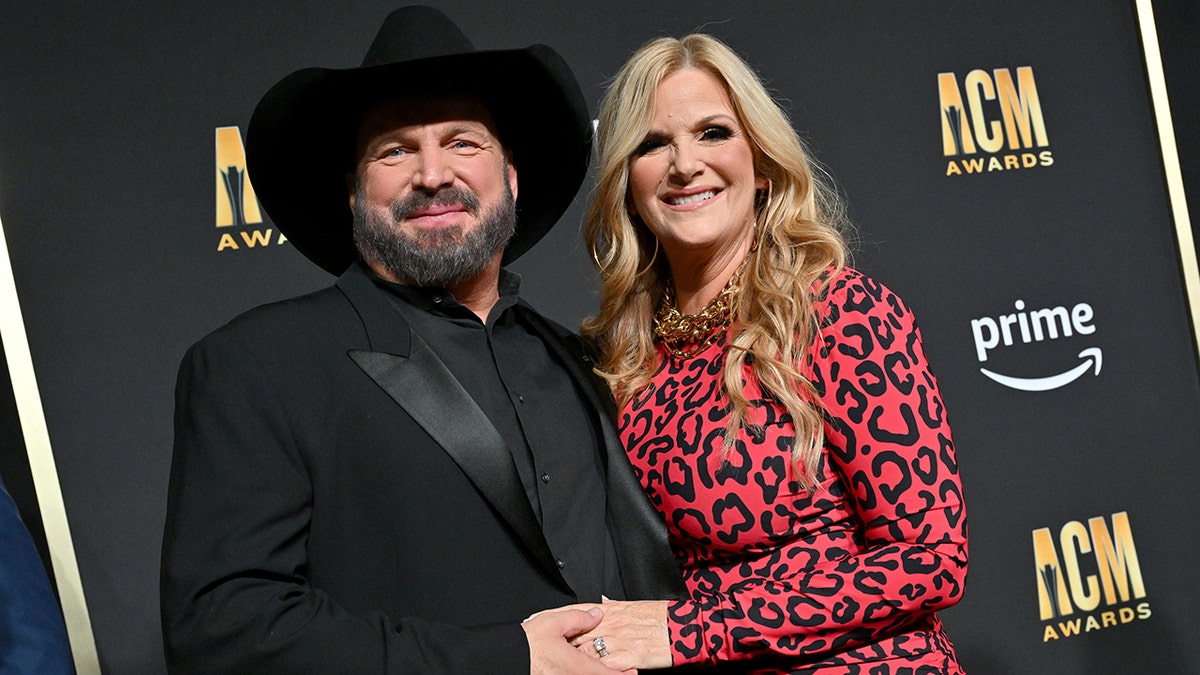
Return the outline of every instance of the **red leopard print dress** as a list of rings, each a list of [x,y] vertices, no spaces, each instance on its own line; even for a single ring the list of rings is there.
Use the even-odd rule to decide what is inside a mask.
[[[903,675],[963,672],[935,611],[954,604],[962,595],[967,563],[966,521],[954,449],[937,385],[929,371],[912,314],[895,294],[858,272],[848,268],[832,280],[825,298],[815,304],[823,329],[811,349],[808,375],[824,405],[826,442],[815,492],[799,492],[789,459],[794,429],[780,404],[762,391],[747,366],[748,421],[761,427],[742,430],[725,464],[721,456],[727,405],[719,386],[724,350],[723,339],[688,360],[672,357],[659,345],[659,367],[650,384],[621,412],[620,433],[640,481],[667,522],[671,543],[692,598],[668,605],[673,664],[723,665],[738,672]]]

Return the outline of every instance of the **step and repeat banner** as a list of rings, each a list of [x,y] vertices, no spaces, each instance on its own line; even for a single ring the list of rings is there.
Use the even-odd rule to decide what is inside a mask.
[[[639,44],[660,35],[712,32],[740,52],[761,74],[844,195],[856,227],[854,265],[895,289],[916,311],[954,426],[969,513],[971,562],[965,598],[942,615],[966,669],[974,673],[1200,673],[1195,581],[1200,542],[1195,533],[1200,487],[1200,380],[1193,315],[1200,306],[1193,244],[1172,128],[1195,149],[1195,107],[1168,126],[1157,36],[1187,52],[1174,63],[1193,63],[1196,33],[1193,2],[1153,3],[1164,25],[1149,24],[1149,2],[1080,0],[985,2],[639,2],[434,0],[482,49],[551,44],[574,66],[594,112],[606,82]],[[196,4],[10,3],[0,10],[0,213],[11,269],[0,265],[0,316],[11,387],[0,387],[1,472],[30,525],[63,602],[80,673],[163,673],[157,594],[159,552],[171,449],[172,390],[178,361],[191,342],[254,305],[313,290],[333,281],[291,248],[259,207],[242,148],[247,120],[260,96],[280,77],[305,66],[356,66],[390,5],[374,2],[218,2]],[[594,312],[596,283],[578,234],[586,190],[553,233],[517,264],[532,303],[567,326]],[[1194,154],[1184,157],[1185,177],[1195,187]]]

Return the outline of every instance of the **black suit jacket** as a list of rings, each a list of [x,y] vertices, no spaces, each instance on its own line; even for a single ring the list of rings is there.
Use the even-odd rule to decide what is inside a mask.
[[[578,601],[557,569],[501,436],[436,356],[414,333],[360,266],[354,264],[333,288],[251,311],[198,342],[183,359],[176,392],[176,435],[163,548],[161,587],[163,628],[168,664],[172,672],[369,673],[397,672],[528,672],[528,648],[518,622],[532,612]],[[564,364],[593,408],[607,467],[608,523],[616,548],[627,598],[658,599],[683,596],[684,588],[669,551],[663,522],[640,489],[612,428],[612,401],[594,373],[583,341],[522,305],[518,308]]]

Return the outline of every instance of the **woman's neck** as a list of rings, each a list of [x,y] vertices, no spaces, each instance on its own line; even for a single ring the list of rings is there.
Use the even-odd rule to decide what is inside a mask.
[[[670,259],[670,264],[676,309],[682,314],[687,315],[696,314],[721,293],[749,253],[749,241],[743,246],[739,246],[723,254],[719,252],[708,256],[695,256]]]

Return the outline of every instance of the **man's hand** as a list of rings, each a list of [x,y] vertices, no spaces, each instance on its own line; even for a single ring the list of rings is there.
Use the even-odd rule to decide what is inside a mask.
[[[603,616],[602,610],[594,607],[585,611],[580,609],[565,609],[540,612],[522,623],[529,644],[532,675],[549,675],[553,674],[610,675],[622,672],[633,675],[637,670],[619,671],[606,667],[601,660],[585,653],[571,645],[570,638],[596,628]]]

